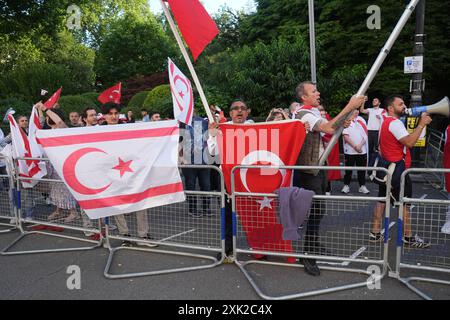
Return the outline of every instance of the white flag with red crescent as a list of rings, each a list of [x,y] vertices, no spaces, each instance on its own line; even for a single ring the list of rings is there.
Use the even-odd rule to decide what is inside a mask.
[[[43,147],[47,155],[58,174],[63,180],[81,207],[91,219],[133,212],[149,208],[185,201],[184,191],[177,165],[178,157],[178,143],[179,135],[177,122],[173,121],[149,122],[127,124],[37,131],[37,140]]]
[[[191,83],[187,77],[183,74],[173,62],[170,58],[168,58],[169,78],[171,90],[173,101],[174,117],[181,122],[191,126],[192,121],[194,100],[193,102],[193,92],[192,88]]]
[[[8,117],[10,124],[12,143],[12,155],[14,159],[23,158],[38,158],[42,157],[42,149],[37,144],[35,140],[31,138],[30,133],[29,136],[21,129],[11,114],[9,114]],[[38,179],[44,177],[47,173],[46,166],[44,161],[34,160],[18,160],[19,176],[23,178],[31,178]],[[21,180],[23,188],[31,188],[39,182],[38,180]],[[30,119],[36,119],[40,128],[39,118],[36,114],[36,110],[33,106],[33,110]],[[30,120],[29,130],[33,131],[33,125]],[[34,138],[34,131],[32,135]]]

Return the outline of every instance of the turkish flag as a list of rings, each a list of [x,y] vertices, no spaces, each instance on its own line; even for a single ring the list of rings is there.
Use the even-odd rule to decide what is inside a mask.
[[[99,101],[103,104],[110,102],[112,102],[116,104],[120,104],[121,96],[121,82],[119,82],[119,83],[107,89],[100,94],[97,99]]]
[[[198,0],[165,0],[168,2],[177,23],[179,29],[192,53],[195,62],[204,49],[219,32],[219,31],[215,23],[202,5]]]
[[[170,58],[168,58],[169,76],[170,86],[173,100],[174,118],[187,125],[191,125],[192,121],[193,111],[193,92],[192,88],[191,83],[187,77],[183,74],[173,62]]]
[[[81,207],[91,219],[133,212],[153,207],[184,201],[185,195],[178,169],[178,143],[179,135],[177,121],[150,122],[116,125],[112,125],[52,130],[38,130],[37,135],[38,141],[43,147],[51,162],[58,174],[63,180]]]
[[[226,187],[229,193],[231,192],[231,169],[237,165],[255,165],[288,166],[295,165],[306,135],[304,125],[298,120],[285,121],[255,124],[246,124],[242,125],[226,124],[221,125],[218,140],[222,166]],[[247,238],[247,242],[252,249],[273,251],[292,252],[292,246],[291,241],[282,240],[282,228],[277,215],[278,198],[272,198],[252,196],[236,196],[236,213],[240,220]],[[235,171],[235,186],[234,191],[238,192],[259,193],[272,193],[280,187],[288,187],[292,185],[292,171],[283,169],[242,169]]]
[[[59,100],[62,89],[62,87],[61,87],[44,103],[44,105],[47,109],[51,109],[58,101]]]
[[[32,132],[28,137],[25,133],[24,130],[20,128],[11,114],[9,114],[8,117],[10,123],[10,127],[12,142],[12,155],[14,159],[23,158],[38,158],[42,157],[42,150],[35,140]],[[33,160],[18,160],[19,176],[23,178],[33,178],[38,179],[44,177],[47,173],[45,161]],[[29,127],[31,132],[36,124],[32,121],[36,119],[40,127],[39,119],[36,113],[36,108],[33,107],[30,119],[31,119]],[[39,182],[38,180],[21,180],[22,186],[25,188],[31,188]]]

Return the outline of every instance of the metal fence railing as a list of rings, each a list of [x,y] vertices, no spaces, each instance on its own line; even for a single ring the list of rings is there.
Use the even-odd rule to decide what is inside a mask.
[[[23,160],[37,160],[45,162],[49,173],[49,178],[30,178],[20,176],[16,160],[14,163],[14,175],[16,190],[16,201],[17,219],[19,224],[20,236],[0,252],[3,255],[10,255],[55,252],[62,252],[84,250],[88,250],[100,247],[102,243],[101,228],[101,221],[90,221],[86,215],[81,211],[76,201],[71,194],[64,183],[53,170],[48,159],[19,158],[18,161]],[[70,247],[62,248],[55,244],[55,248],[39,249],[22,249],[12,250],[20,241],[34,235],[43,235],[74,240],[78,243]],[[23,188],[22,181],[38,181],[32,188]],[[90,246],[78,246],[79,241],[94,244]]]
[[[117,224],[117,229],[113,231],[107,229],[106,236],[110,253],[104,273],[105,277],[112,279],[118,279],[131,277],[146,276],[211,268],[221,264],[224,258],[224,236],[222,231],[224,224],[224,213],[225,197],[222,172],[216,167],[204,165],[183,165],[179,168],[197,170],[210,170],[218,173],[220,177],[221,192],[185,190],[186,201],[153,208],[130,215],[122,215],[111,217],[108,224],[113,223]],[[161,267],[156,266],[153,270],[115,273],[111,271],[115,254],[122,250],[128,250],[188,257],[199,259],[202,261],[186,267],[183,258],[176,262],[175,266]],[[122,241],[122,245],[113,246],[113,242]],[[208,253],[217,253],[211,257]],[[211,263],[205,264],[205,260]]]
[[[0,156],[0,199],[0,234],[10,232],[14,230],[18,229],[18,222],[16,217],[16,213],[14,203],[14,197],[15,193],[14,186],[14,180],[12,176],[12,167],[11,160],[6,157]]]
[[[413,281],[426,282],[438,284],[450,285],[450,234],[443,232],[442,228],[445,223],[450,221],[450,200],[446,199],[435,199],[411,198],[405,197],[405,183],[407,175],[417,173],[440,173],[438,174],[450,173],[450,169],[435,169],[421,168],[419,169],[410,169],[404,172],[401,179],[401,186],[399,220],[399,225],[397,239],[397,251],[396,274],[399,280],[424,299],[431,299],[429,296],[412,284]],[[423,248],[419,248],[415,245],[411,245],[405,238],[410,236],[414,238],[417,236],[427,244]],[[422,276],[415,276],[405,277],[405,273],[417,271],[421,272]]]
[[[279,167],[257,166],[238,166],[233,169],[232,178],[233,212],[235,224],[234,230],[235,262],[249,281],[259,296],[265,299],[293,299],[343,290],[367,286],[367,276],[365,281],[331,287],[328,283],[327,288],[275,296],[264,293],[246,267],[252,264],[258,264],[287,267],[302,267],[296,262],[296,258],[305,259],[317,259],[320,269],[336,271],[351,272],[367,275],[371,275],[367,268],[361,268],[362,265],[378,265],[381,271],[380,279],[387,275],[388,247],[387,236],[372,242],[369,235],[372,227],[374,208],[377,202],[382,201],[386,203],[386,210],[380,220],[384,225],[382,233],[389,234],[390,190],[390,175],[387,182],[387,193],[386,197],[360,196],[338,196],[314,195],[310,217],[320,217],[320,223],[315,226],[319,230],[315,240],[315,248],[305,248],[305,243],[309,242],[312,233],[308,233],[308,228],[313,228],[314,224],[309,223],[300,229],[301,237],[298,241],[286,241],[280,235],[284,227],[280,224],[278,216],[279,198],[277,194],[267,194],[252,192],[236,192],[235,183],[241,169],[258,170],[265,168],[283,169],[288,170],[294,169],[298,170],[313,169],[321,171],[334,170],[373,170],[387,172],[384,168],[338,167],[307,167],[293,166]],[[244,255],[251,256],[250,260],[241,259]],[[262,261],[270,257],[274,261]]]
[[[438,131],[430,128],[429,133],[425,156],[424,167],[434,169],[443,167],[443,146],[445,142],[444,139],[444,133]],[[428,183],[429,183],[435,188],[445,192],[445,184],[444,177],[443,173],[439,171],[435,172],[428,172],[426,171],[421,173]]]

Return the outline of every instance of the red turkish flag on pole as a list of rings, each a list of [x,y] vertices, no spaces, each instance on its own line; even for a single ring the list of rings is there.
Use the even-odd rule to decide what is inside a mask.
[[[47,109],[51,109],[58,101],[59,100],[62,89],[62,87],[61,87],[44,103],[44,105]]]
[[[297,120],[250,125],[221,124],[220,128],[221,133],[218,140],[223,172],[227,191],[231,193],[231,171],[234,166],[241,165],[291,166],[295,164],[306,136],[303,124]],[[283,226],[278,222],[277,209],[277,198],[272,198],[253,196],[236,196],[236,213],[242,225],[250,248],[257,250],[292,252],[292,242],[282,239]],[[242,169],[235,171],[235,192],[262,193],[272,193],[280,187],[289,187],[292,183],[292,171],[283,169]]]
[[[121,82],[119,82],[119,83],[107,89],[101,93],[97,99],[103,104],[110,102],[112,102],[116,104],[120,104],[121,96]]]
[[[215,23],[202,5],[198,0],[167,0],[172,11],[181,33],[192,53],[194,60],[195,61],[204,49],[219,32],[219,31]]]

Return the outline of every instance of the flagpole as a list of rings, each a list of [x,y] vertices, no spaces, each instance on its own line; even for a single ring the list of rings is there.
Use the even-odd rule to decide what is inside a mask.
[[[160,0],[160,2],[168,22],[180,48],[180,49],[192,76],[196,87],[198,91],[203,105],[207,114],[209,122],[214,122],[214,118],[211,112],[205,95],[197,75],[189,56],[181,38],[175,26],[175,24],[169,11],[163,0]]]

